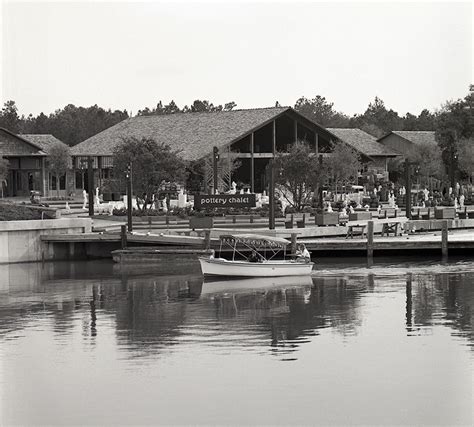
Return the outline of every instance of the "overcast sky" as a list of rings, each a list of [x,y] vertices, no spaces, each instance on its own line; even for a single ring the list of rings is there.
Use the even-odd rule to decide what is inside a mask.
[[[381,97],[387,106],[404,115],[407,111],[417,114],[424,108],[435,109],[447,100],[465,96],[473,79],[473,3],[405,3],[237,2],[233,3],[91,2],[23,2],[2,0],[2,103],[9,99],[15,100],[22,114],[49,113],[70,103],[83,106],[97,104],[106,108],[133,110],[154,106],[160,99],[167,103],[173,99],[181,107],[197,99],[207,99],[216,104],[235,101],[239,108],[274,106],[276,99],[283,105],[293,105],[300,96],[313,97],[318,93],[334,103],[336,109],[348,114],[361,113],[375,96]]]

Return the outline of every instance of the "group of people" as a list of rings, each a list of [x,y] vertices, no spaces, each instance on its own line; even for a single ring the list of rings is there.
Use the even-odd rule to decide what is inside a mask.
[[[299,244],[297,247],[295,255],[296,259],[296,262],[300,262],[309,263],[311,260],[310,254],[309,252],[304,244]],[[252,252],[248,258],[247,260],[250,262],[262,262],[265,260],[264,259],[256,250],[252,250]]]

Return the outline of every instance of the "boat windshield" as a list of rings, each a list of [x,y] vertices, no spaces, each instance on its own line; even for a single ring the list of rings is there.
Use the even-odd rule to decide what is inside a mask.
[[[251,259],[238,250],[238,245],[239,245],[252,253],[257,251],[262,261],[267,261],[273,258],[283,249],[285,258],[286,254],[286,247],[290,242],[285,239],[276,237],[260,235],[246,234],[240,235],[220,235],[220,246],[222,251],[222,245],[227,245],[233,248],[233,255],[232,260],[235,260],[235,255],[236,253],[248,260]]]

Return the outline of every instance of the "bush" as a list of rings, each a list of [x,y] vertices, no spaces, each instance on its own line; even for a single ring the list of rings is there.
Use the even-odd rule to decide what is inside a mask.
[[[0,203],[0,221],[7,221],[30,220],[52,219],[56,217],[53,212],[47,211],[43,211],[39,208],[34,209],[27,206],[18,205],[14,204]]]

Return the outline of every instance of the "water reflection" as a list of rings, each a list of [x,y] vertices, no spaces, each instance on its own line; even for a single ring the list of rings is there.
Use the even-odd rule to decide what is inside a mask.
[[[68,264],[60,263],[1,266],[0,336],[29,327],[43,319],[52,319],[54,333],[64,336],[73,332],[77,319],[81,319],[84,336],[95,338],[100,335],[104,324],[109,328],[112,320],[119,347],[135,357],[142,352],[159,352],[173,345],[195,342],[230,347],[238,346],[249,347],[257,351],[267,348],[271,352],[293,352],[327,328],[342,336],[356,335],[364,320],[364,305],[369,295],[405,291],[405,325],[408,336],[425,333],[436,324],[451,328],[455,336],[464,337],[472,347],[473,339],[474,289],[473,285],[474,273],[446,274],[438,272],[434,274],[405,272],[404,275],[391,276],[332,271],[330,275],[310,278],[281,278],[204,282],[199,275],[184,276],[134,275],[118,274],[109,263]],[[238,339],[245,334],[249,339],[245,342]]]
[[[32,264],[0,266],[0,425],[102,425],[215,424],[430,425],[472,425],[474,264],[393,264],[376,264],[369,269],[355,265],[319,265],[315,277],[203,282],[201,275],[166,275],[141,269],[121,271],[106,262]]]

